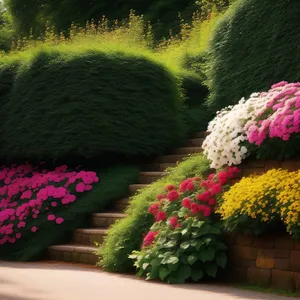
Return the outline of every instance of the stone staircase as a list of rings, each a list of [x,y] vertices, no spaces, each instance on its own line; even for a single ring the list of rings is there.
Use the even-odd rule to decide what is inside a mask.
[[[70,244],[62,245],[56,245],[48,247],[48,252],[47,259],[60,261],[89,264],[95,265],[99,259],[94,253],[97,248],[95,243],[100,244],[102,243],[104,238],[107,234],[108,228],[117,220],[125,217],[124,211],[129,203],[129,198],[124,198],[116,201],[114,211],[110,212],[92,214],[90,222],[90,228],[86,228],[78,229],[74,231],[72,240]],[[202,143],[206,135],[206,132],[198,132],[193,139],[189,139],[184,146],[185,147],[175,149],[168,155],[162,156],[158,158],[151,164],[147,164],[143,166],[143,171],[140,172],[138,182],[129,186],[128,197],[132,196],[140,189],[163,177],[166,173],[163,171],[167,168],[176,166],[177,162],[190,154],[198,153],[202,152]]]

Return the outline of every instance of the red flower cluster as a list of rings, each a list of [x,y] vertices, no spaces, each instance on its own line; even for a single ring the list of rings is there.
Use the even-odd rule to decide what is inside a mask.
[[[143,242],[143,246],[146,247],[152,244],[155,239],[155,238],[158,233],[158,232],[149,231],[147,235],[144,238]]]
[[[160,194],[156,197],[160,202],[151,204],[148,209],[148,212],[152,214],[155,218],[155,222],[165,222],[170,225],[172,229],[181,227],[180,219],[181,218],[173,214],[179,210],[177,205],[181,199],[181,206],[188,211],[187,212],[183,219],[193,216],[197,217],[200,216],[209,217],[212,213],[216,204],[216,196],[222,192],[224,184],[237,173],[240,171],[237,167],[228,167],[217,174],[210,174],[206,180],[202,180],[198,177],[188,178],[181,182],[178,188],[172,184],[168,184],[165,188],[167,194]],[[144,239],[143,247],[151,245],[158,233],[150,231]],[[166,212],[166,207],[174,204],[174,211],[171,212],[172,216],[168,216]],[[200,188],[202,191],[194,196]]]

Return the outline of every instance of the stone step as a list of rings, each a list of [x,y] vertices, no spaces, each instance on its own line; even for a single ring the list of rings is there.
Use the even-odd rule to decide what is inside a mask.
[[[165,169],[172,167],[174,167],[178,164],[175,162],[171,162],[173,163],[159,163],[147,164],[143,165],[143,170],[148,171],[156,171],[161,172],[167,170]]]
[[[103,243],[104,238],[107,234],[107,229],[94,228],[90,228],[88,229],[76,229],[73,233],[72,243],[82,245],[95,246],[95,242],[99,244]]]
[[[116,201],[115,206],[114,206],[116,210],[121,212],[125,211],[125,210],[127,207],[129,203],[130,199],[128,198],[123,198],[121,199]]]
[[[96,247],[81,245],[74,245],[70,244],[68,245],[57,245],[48,247],[47,251],[47,255],[48,259],[52,260],[69,262],[78,263],[82,263],[92,265],[96,265],[98,261],[98,258],[95,252],[97,249]]]
[[[132,195],[136,193],[137,191],[149,185],[147,184],[133,184],[129,186],[129,191],[131,195],[132,193]]]
[[[139,183],[144,184],[150,184],[163,177],[163,176],[167,174],[164,172],[140,172],[139,177]]]
[[[206,132],[198,132],[193,136],[196,138],[204,138],[211,133],[204,131]]]
[[[172,152],[175,154],[184,155],[199,153],[202,153],[203,151],[202,147],[181,147],[183,148],[178,148],[173,150]]]
[[[155,163],[175,163],[184,159],[187,155],[183,154],[171,154],[173,155],[168,155],[162,156],[160,157],[155,160]]]
[[[91,222],[91,226],[101,228],[108,228],[118,220],[124,218],[126,215],[122,213],[117,213],[114,212],[110,213],[96,213],[92,214]]]
[[[186,142],[186,146],[189,147],[201,147],[203,142],[205,138],[192,138],[194,139],[190,139]]]

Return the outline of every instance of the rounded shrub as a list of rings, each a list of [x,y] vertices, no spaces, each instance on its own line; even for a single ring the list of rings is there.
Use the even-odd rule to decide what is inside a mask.
[[[300,4],[298,0],[280,0],[276,1],[268,0],[264,1],[258,0],[239,0],[227,11],[217,26],[210,46],[209,69],[208,73],[209,85],[211,93],[209,101],[210,108],[215,111],[232,104],[236,104],[242,97],[247,97],[254,91],[262,91],[278,81],[284,80],[295,82],[300,80],[300,54],[299,50],[300,36],[299,28],[300,24]]]
[[[38,53],[30,63],[23,64],[15,78],[14,86],[9,99],[5,104],[5,115],[3,127],[3,137],[6,142],[1,151],[2,156],[8,158],[55,160],[84,158],[89,159],[99,158],[105,160],[106,154],[125,156],[129,157],[138,155],[145,156],[160,154],[168,148],[180,141],[183,135],[182,124],[182,113],[183,103],[176,79],[173,75],[162,66],[142,57],[130,56],[120,52],[109,53],[95,52],[86,52],[78,54],[48,51]]]

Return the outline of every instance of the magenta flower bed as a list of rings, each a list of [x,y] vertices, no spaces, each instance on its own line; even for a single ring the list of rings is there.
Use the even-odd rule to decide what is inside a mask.
[[[27,163],[22,165],[11,165],[10,167],[2,166],[0,170],[0,246],[7,243],[14,244],[18,240],[23,238],[24,233],[28,233],[35,234],[40,228],[34,225],[36,220],[44,219],[56,226],[61,225],[65,220],[60,216],[60,212],[76,201],[79,194],[92,190],[94,184],[98,182],[99,178],[95,172],[79,170],[75,171],[70,171],[66,165],[57,167],[53,170],[43,169],[43,164],[36,166]]]

